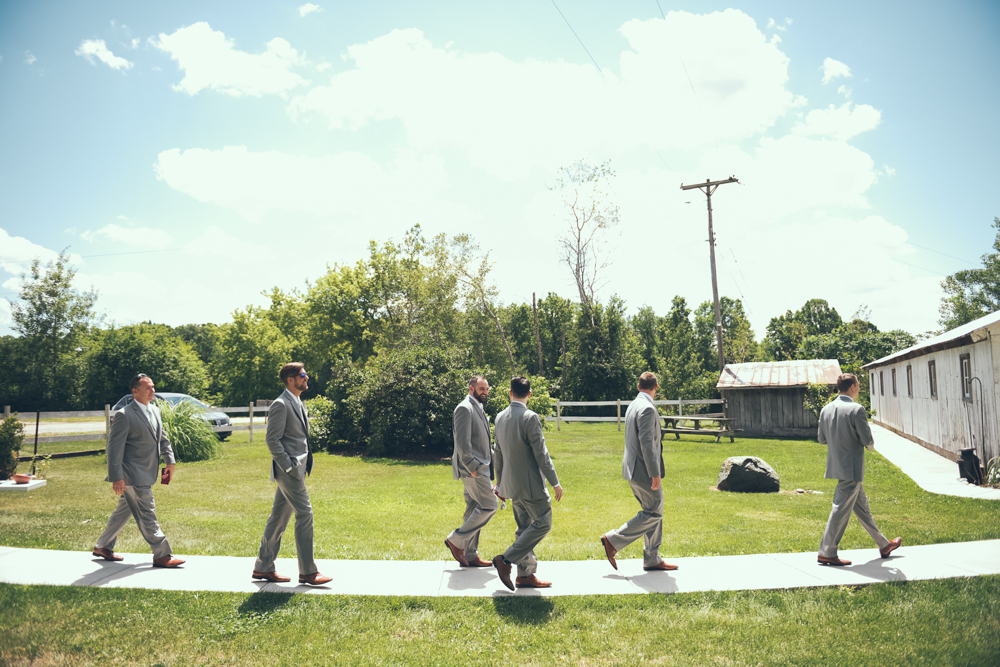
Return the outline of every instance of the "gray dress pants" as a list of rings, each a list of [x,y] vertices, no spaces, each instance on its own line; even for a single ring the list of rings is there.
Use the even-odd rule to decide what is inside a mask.
[[[845,531],[852,512],[856,515],[864,528],[874,540],[880,549],[888,545],[889,541],[878,529],[872,516],[862,482],[858,481],[839,480],[835,491],[832,509],[819,549],[819,555],[830,558],[836,558],[838,553],[838,545]]]
[[[126,486],[124,492],[119,498],[118,503],[110,518],[104,531],[94,545],[98,548],[105,548],[113,551],[118,536],[130,519],[134,516],[140,533],[151,547],[153,558],[158,559],[172,554],[171,548],[159,525],[155,510],[155,503],[150,486]]]
[[[259,572],[272,572],[275,568],[275,561],[280,550],[281,541],[291,515],[295,513],[295,540],[298,559],[299,575],[307,575],[319,572],[313,557],[314,522],[310,499],[303,480],[292,476],[279,469],[275,475],[277,487],[271,513],[266,523],[254,569]]]
[[[547,498],[540,499],[511,499],[511,505],[517,527],[514,543],[504,552],[503,556],[508,562],[517,564],[517,577],[526,577],[535,573],[537,569],[537,559],[532,551],[550,531],[552,526],[551,500]]]
[[[654,492],[651,488],[652,479],[633,478],[629,483],[635,497],[639,502],[641,509],[635,516],[619,528],[606,533],[607,539],[616,550],[620,551],[640,537],[644,537],[643,561],[645,567],[651,567],[660,563],[659,549],[662,543],[662,524],[664,503],[662,486]]]
[[[451,533],[447,539],[458,548],[463,550],[467,561],[472,561],[478,558],[478,546],[480,531],[495,514],[498,508],[498,502],[497,495],[493,494],[488,465],[479,467],[476,477],[461,477],[464,487],[464,497],[466,505],[462,526]]]

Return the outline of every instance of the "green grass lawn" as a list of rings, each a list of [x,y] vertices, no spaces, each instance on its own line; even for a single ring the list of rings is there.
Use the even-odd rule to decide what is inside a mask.
[[[859,588],[833,588],[745,592],[545,598],[402,598],[268,594],[185,593],[162,591],[0,585],[0,664],[18,667],[32,665],[349,665],[868,665],[996,665],[1000,659],[1000,576],[966,579],[880,584]]]
[[[139,590],[0,585],[0,665],[311,665],[315,664],[542,665],[754,665],[758,664],[825,665],[994,665],[1000,663],[1000,576],[881,584],[864,587],[660,595],[471,599],[199,593]],[[691,439],[664,441],[666,510],[663,554],[667,556],[815,551],[829,512],[835,482],[823,479],[825,447],[809,441],[740,440],[733,444]],[[375,460],[318,454],[315,474],[308,481],[316,516],[317,558],[394,559],[447,559],[443,538],[461,521],[461,484],[451,479],[451,463]],[[244,431],[223,444],[223,458],[179,466],[174,484],[155,488],[159,515],[176,553],[254,556],[275,489],[268,481],[269,456],[260,433],[252,445]],[[597,537],[631,517],[638,507],[620,473],[622,438],[613,424],[574,424],[546,436],[567,495],[554,509],[554,530],[536,551],[542,560],[604,558]],[[54,460],[48,470],[49,486],[26,494],[0,493],[0,544],[90,551],[116,501],[106,482],[104,457]],[[906,545],[1000,537],[1000,503],[929,495],[878,454],[868,456],[866,487],[877,521],[888,536],[902,535]],[[825,494],[742,495],[710,491],[726,456],[760,455],[781,474],[783,489],[812,488]],[[504,549],[514,536],[510,509],[500,512],[483,533],[480,550],[487,557]],[[117,550],[149,553],[132,523],[122,534]],[[841,547],[874,547],[869,538],[853,520]],[[286,538],[282,556],[294,557],[294,541]],[[642,557],[637,543],[624,551],[622,557]],[[56,443],[67,449],[87,448],[86,443]]]
[[[662,554],[666,557],[816,551],[828,515],[835,481],[823,479],[826,447],[810,441],[742,440],[718,443],[689,436],[681,440],[664,439],[666,513]],[[336,456],[320,453],[308,484],[316,516],[316,558],[443,560],[450,557],[442,541],[460,522],[464,506],[459,482],[452,480],[450,461],[415,462]],[[223,445],[224,457],[211,461],[179,465],[173,484],[155,489],[158,514],[176,553],[255,556],[275,488],[268,480],[269,455],[260,433],[251,445],[246,432],[237,432]],[[562,502],[555,505],[553,530],[537,549],[538,558],[561,560],[603,558],[598,536],[633,516],[639,507],[619,474],[623,439],[613,424],[572,424],[547,434],[548,445],[566,492]],[[27,494],[0,494],[0,544],[15,546],[89,551],[117,501],[104,479],[106,462],[100,457],[53,460],[48,469],[49,486]],[[868,455],[866,487],[877,522],[888,537],[902,536],[906,545],[1000,538],[1000,503],[927,494],[880,455]],[[711,491],[724,458],[744,454],[761,456],[780,473],[783,489],[806,488],[825,492],[820,494],[736,494]],[[482,533],[481,552],[488,557],[505,549],[513,539],[514,523],[509,509],[500,512]],[[875,546],[856,521],[852,521],[841,545],[844,549]],[[117,550],[149,552],[133,523],[123,531]],[[640,543],[623,550],[622,558],[641,558]],[[286,539],[281,556],[293,557],[294,542]]]

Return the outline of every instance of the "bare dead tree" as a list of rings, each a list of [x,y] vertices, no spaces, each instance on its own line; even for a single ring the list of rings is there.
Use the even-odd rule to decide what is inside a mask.
[[[603,271],[611,264],[606,239],[608,230],[619,223],[619,209],[611,200],[611,181],[615,176],[609,161],[605,161],[596,167],[580,159],[569,167],[560,168],[556,185],[550,189],[559,191],[567,213],[565,218],[567,227],[559,238],[560,259],[572,272],[579,294],[581,305],[590,313],[593,325],[592,308],[597,290],[602,286],[601,277]]]
[[[459,282],[466,290],[467,303],[481,309],[493,320],[505,348],[513,373],[517,375],[517,369],[507,337],[499,316],[496,302],[498,291],[496,285],[488,280],[488,275],[492,265],[488,260],[488,253],[478,258],[479,248],[468,234],[461,234],[454,237],[451,242],[450,262]]]

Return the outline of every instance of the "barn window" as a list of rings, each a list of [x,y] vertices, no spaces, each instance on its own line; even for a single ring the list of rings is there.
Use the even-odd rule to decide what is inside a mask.
[[[894,397],[898,395],[897,394],[896,369],[894,367],[891,371],[892,389],[892,394]]]
[[[970,354],[960,355],[962,395],[963,401],[972,402],[972,386],[971,379],[972,379]]]
[[[879,376],[879,383],[880,395],[884,395],[884,371],[880,371]]]
[[[907,389],[907,393],[908,397],[913,398],[912,383],[912,366],[907,364],[906,371]]]
[[[928,363],[930,396],[933,398],[937,398],[936,360],[930,360]]]

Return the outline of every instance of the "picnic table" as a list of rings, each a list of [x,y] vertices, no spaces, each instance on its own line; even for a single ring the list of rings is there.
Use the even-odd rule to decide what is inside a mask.
[[[701,415],[673,415],[661,416],[665,426],[661,429],[662,434],[671,433],[679,440],[681,434],[690,434],[713,435],[717,444],[723,436],[730,437],[730,441],[734,443],[737,430],[730,428],[729,423],[735,420],[731,418],[727,418],[720,414],[703,414]],[[720,428],[701,428],[701,422],[717,422]],[[693,422],[693,427],[684,427],[681,422]]]

